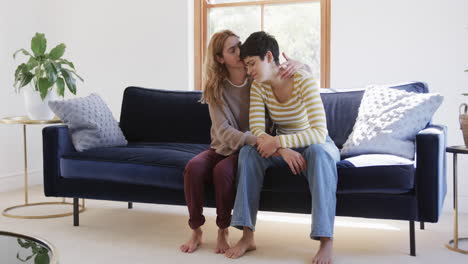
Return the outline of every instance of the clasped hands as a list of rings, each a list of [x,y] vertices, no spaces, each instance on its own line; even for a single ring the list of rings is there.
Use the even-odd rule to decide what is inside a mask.
[[[281,143],[278,136],[277,138],[267,134],[264,134],[257,138],[257,142],[256,146],[259,153],[263,158],[268,158],[272,156],[281,156],[283,159],[289,166],[292,172],[296,175],[301,172],[306,170],[306,162],[304,158],[300,153],[289,148],[282,148]]]

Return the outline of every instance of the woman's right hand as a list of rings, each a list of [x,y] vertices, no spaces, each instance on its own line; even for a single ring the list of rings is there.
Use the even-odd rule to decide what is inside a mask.
[[[291,59],[283,52],[282,53],[283,56],[286,61],[279,65],[279,71],[277,75],[281,77],[281,79],[288,79],[294,76],[295,73],[299,70],[305,67],[306,66],[302,63],[298,61]]]
[[[282,148],[278,150],[278,152],[284,160],[289,166],[294,175],[296,175],[306,170],[306,162],[303,156],[298,152],[288,148]]]

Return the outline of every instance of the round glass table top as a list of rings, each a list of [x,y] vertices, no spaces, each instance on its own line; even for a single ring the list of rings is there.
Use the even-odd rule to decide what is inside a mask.
[[[448,146],[446,149],[447,152],[451,153],[455,153],[468,154],[468,148],[465,146]]]
[[[13,116],[11,117],[5,117],[0,119],[0,125],[1,123],[6,124],[31,124],[29,125],[36,124],[58,124],[63,122],[60,119],[56,118],[49,120],[32,120],[30,119],[26,116]]]
[[[55,248],[50,243],[38,238],[10,232],[0,231],[0,263],[18,264],[22,263],[31,264],[57,264],[57,254]]]

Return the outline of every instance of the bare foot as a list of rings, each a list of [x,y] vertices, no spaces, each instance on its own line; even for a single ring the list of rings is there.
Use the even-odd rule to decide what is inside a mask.
[[[225,254],[226,257],[235,259],[240,257],[244,255],[246,252],[251,251],[256,249],[253,232],[249,228],[245,227],[244,228],[243,235],[242,237],[235,246],[227,250]]]
[[[181,247],[180,245],[180,250],[185,253],[191,253],[195,251],[202,242],[201,240],[202,238],[202,232],[201,228],[198,228],[194,230],[193,229],[191,238],[184,244]]]
[[[224,228],[226,229],[218,229],[218,234],[216,247],[214,251],[217,254],[224,254],[230,247],[229,243],[228,242],[228,234],[229,236],[228,228]]]
[[[321,237],[320,242],[320,247],[318,251],[314,257],[312,261],[312,264],[332,264],[333,248],[333,241],[331,238],[325,237]]]

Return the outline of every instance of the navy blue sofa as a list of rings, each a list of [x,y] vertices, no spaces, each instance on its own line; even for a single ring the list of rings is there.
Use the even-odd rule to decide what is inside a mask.
[[[127,147],[115,147],[99,148],[79,153],[74,149],[67,126],[50,126],[43,129],[44,192],[46,196],[74,198],[74,225],[79,225],[78,212],[78,198],[124,201],[131,207],[133,202],[184,205],[183,176],[184,167],[191,158],[209,147],[211,125],[207,105],[199,103],[200,91],[171,91],[129,87],[124,91],[120,120],[120,125],[129,143]],[[430,124],[416,136],[415,164],[356,167],[344,159],[338,163],[337,216],[346,216],[409,221],[410,237],[410,254],[415,256],[415,221],[420,221],[422,230],[424,222],[437,222],[441,213],[446,190],[445,158],[446,136],[446,127]],[[289,168],[277,168],[267,171],[261,197],[260,210],[309,214],[311,203],[306,178],[293,176]],[[352,130],[364,91],[321,93],[326,112],[329,134],[340,149]],[[425,83],[413,83],[392,88],[416,92],[428,92]],[[206,204],[211,207],[215,206],[213,191],[208,189]]]

